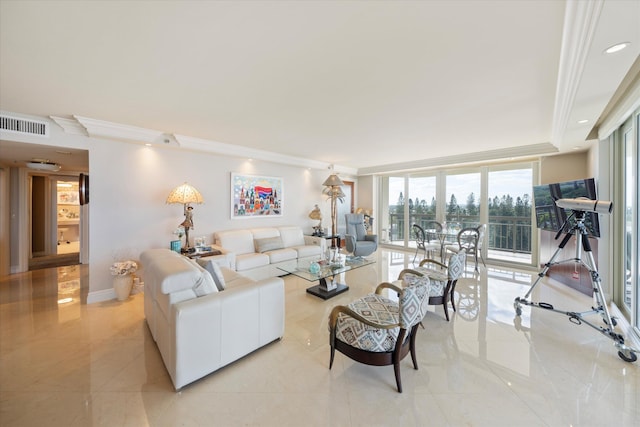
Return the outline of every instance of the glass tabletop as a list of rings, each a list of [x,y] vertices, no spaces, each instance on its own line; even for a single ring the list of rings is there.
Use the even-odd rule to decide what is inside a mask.
[[[302,261],[298,262],[295,268],[279,267],[279,269],[311,282],[335,276],[341,273],[357,268],[376,263],[374,260],[362,257],[353,257],[340,255],[336,262],[330,263],[323,259]],[[316,274],[311,272],[311,264],[315,262],[319,264],[319,270]]]

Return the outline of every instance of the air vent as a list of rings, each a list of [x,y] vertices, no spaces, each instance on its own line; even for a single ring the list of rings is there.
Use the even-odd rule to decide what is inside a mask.
[[[21,119],[3,115],[0,115],[0,130],[24,134],[42,136],[49,137],[49,130],[48,123],[38,121]]]

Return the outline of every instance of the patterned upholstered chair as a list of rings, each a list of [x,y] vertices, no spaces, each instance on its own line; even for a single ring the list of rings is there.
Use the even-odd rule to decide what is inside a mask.
[[[393,365],[398,392],[402,393],[402,385],[400,371],[400,362],[410,351],[414,367],[418,369],[415,348],[415,339],[418,327],[427,311],[428,289],[428,279],[426,283],[401,289],[389,283],[383,283],[378,286],[375,293],[367,295],[345,306],[335,306],[330,314],[329,323],[331,354],[330,359],[330,370],[332,366],[336,349],[355,361],[374,366],[382,366]],[[385,288],[398,292],[398,302],[381,295]]]
[[[347,252],[352,253],[355,257],[364,256],[368,256],[377,250],[377,235],[371,235],[366,233],[366,229],[364,223],[364,214],[345,214],[346,224],[345,244]]]
[[[412,286],[425,281],[424,279],[428,277],[429,289],[429,294],[428,305],[443,305],[446,320],[449,321],[448,306],[450,300],[455,313],[456,310],[454,300],[454,293],[456,284],[458,279],[464,270],[464,264],[466,256],[466,251],[462,250],[451,256],[448,265],[442,263],[431,259],[425,259],[420,262],[419,267],[412,269],[405,269],[400,272],[398,279],[403,286]],[[425,265],[435,266],[439,268],[433,268],[425,267]]]

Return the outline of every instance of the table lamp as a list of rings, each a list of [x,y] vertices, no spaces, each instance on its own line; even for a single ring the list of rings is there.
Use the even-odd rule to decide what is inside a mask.
[[[192,186],[185,182],[185,183],[173,189],[167,198],[166,203],[169,204],[184,204],[184,210],[185,220],[179,225],[184,228],[186,240],[183,252],[188,252],[191,247],[189,240],[189,230],[193,228],[193,208],[189,203],[195,203],[199,204],[203,203],[203,199],[200,193]]]
[[[314,208],[309,214],[309,218],[316,220],[320,220],[317,226],[313,227],[314,229],[314,235],[318,236],[322,236],[323,235],[322,224],[322,214],[320,209],[317,204],[316,204]]]

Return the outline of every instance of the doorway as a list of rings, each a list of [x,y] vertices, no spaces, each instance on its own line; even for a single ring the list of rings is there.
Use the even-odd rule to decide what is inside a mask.
[[[30,215],[31,247],[29,261],[29,270],[74,265],[80,263],[80,237],[81,233],[80,222],[81,211],[79,201],[78,177],[34,174],[30,176]]]

